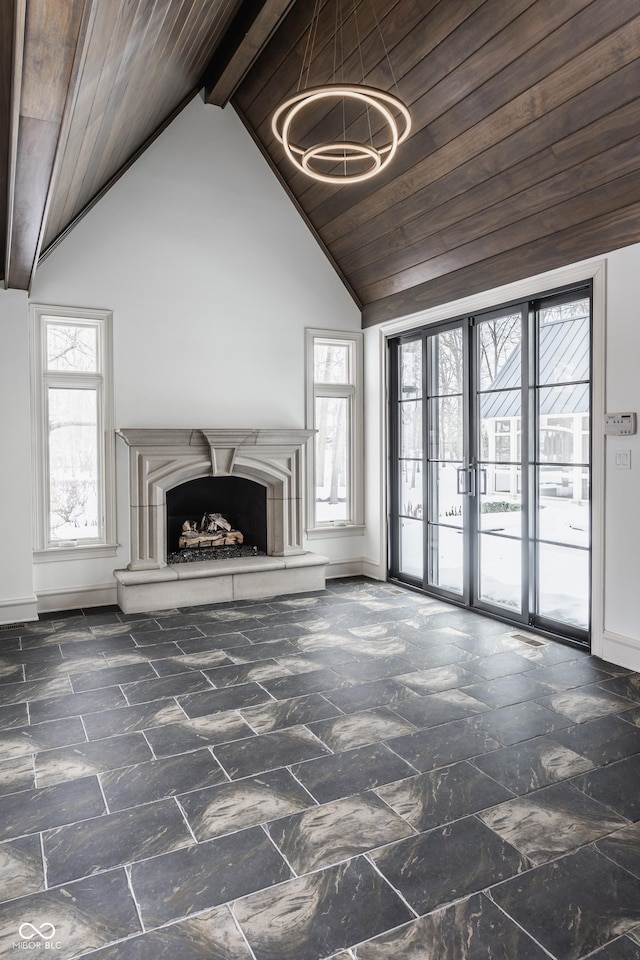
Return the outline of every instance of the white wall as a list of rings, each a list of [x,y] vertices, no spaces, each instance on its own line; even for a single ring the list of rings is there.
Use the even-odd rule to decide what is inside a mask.
[[[0,292],[0,449],[2,456],[0,467],[0,624],[36,619],[36,599],[34,595],[31,558],[32,527],[31,482],[30,386],[29,373],[29,333],[27,319],[27,293],[12,290]]]
[[[40,266],[31,293],[32,302],[113,310],[113,318],[116,427],[305,427],[304,327],[359,330],[360,314],[320,248],[232,110],[205,105],[198,96]],[[118,439],[118,536],[122,547],[116,559],[38,563],[35,568],[36,591],[41,598],[67,591],[70,606],[82,598],[69,590],[91,586],[97,602],[106,602],[112,569],[128,563],[128,527],[125,447]],[[362,537],[314,541],[308,547],[340,562],[362,557]]]
[[[386,569],[386,517],[385,488],[386,437],[385,433],[386,401],[385,364],[386,336],[427,323],[458,316],[517,298],[531,296],[568,281],[567,276],[585,279],[598,269],[594,285],[601,294],[602,343],[594,343],[594,367],[601,367],[605,382],[595,383],[600,412],[640,411],[640,376],[637,369],[640,356],[640,243],[576,265],[443,306],[423,314],[368,329],[365,334],[366,434],[366,524],[364,572],[384,578]],[[602,538],[594,531],[594,598],[593,650],[606,659],[640,671],[640,445],[640,436],[608,438],[605,444],[600,433],[593,439],[599,462],[594,464],[594,519],[601,528]],[[632,471],[622,471],[614,468],[614,453],[621,449],[631,450]]]

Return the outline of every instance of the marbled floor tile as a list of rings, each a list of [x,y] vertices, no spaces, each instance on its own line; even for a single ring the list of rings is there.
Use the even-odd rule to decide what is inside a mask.
[[[25,681],[25,676],[23,664],[15,663],[8,663],[5,661],[0,660],[0,685],[3,685],[7,683],[15,683]]]
[[[245,940],[235,923],[228,907],[222,905],[194,916],[105,948],[91,954],[91,960],[253,960]]]
[[[90,691],[113,685],[117,685],[158,678],[150,664],[138,664],[122,667],[107,667],[105,661],[105,668],[83,672],[79,671],[77,665],[74,665],[70,677],[74,693]]]
[[[482,715],[477,722],[478,727],[506,746],[538,736],[552,733],[557,730],[566,728],[571,725],[571,720],[549,708],[533,701],[524,702],[498,708]]]
[[[544,705],[567,718],[573,723],[582,723],[604,716],[619,713],[633,708],[633,702],[602,689],[595,684],[554,694],[539,701]]]
[[[332,669],[326,668],[305,673],[263,681],[262,685],[274,699],[289,699],[310,693],[328,691],[351,685],[351,681],[340,676]]]
[[[516,794],[521,795],[551,784],[572,778],[594,768],[593,762],[570,749],[560,744],[550,737],[539,737],[474,758],[473,762],[475,766]]]
[[[505,801],[514,797],[511,792],[478,771],[466,761],[376,788],[376,793],[392,808],[420,832],[429,830],[439,825],[459,819]]]
[[[416,728],[408,721],[398,716],[386,707],[380,707],[374,709],[320,721],[309,724],[309,729],[331,750],[335,752],[345,751],[386,739],[414,732]]]
[[[362,792],[379,785],[414,775],[417,770],[381,743],[293,765],[292,773],[310,792],[317,801],[321,803]]]
[[[625,936],[611,942],[601,949],[589,955],[589,960],[640,960],[640,945],[634,941],[633,936]]]
[[[90,713],[126,705],[127,701],[119,687],[111,686],[100,690],[75,694],[71,693],[65,696],[57,696],[51,699],[34,701],[30,705],[31,723],[40,723],[45,721],[77,716],[86,713]]]
[[[43,835],[43,845],[47,866],[48,884],[52,886],[182,848],[193,844],[193,839],[175,800],[167,799],[46,831]]]
[[[555,733],[554,738],[564,745],[586,757],[598,766],[607,764],[640,752],[640,729],[625,721],[619,716],[608,716],[573,726]]]
[[[252,681],[258,682],[284,676],[290,676],[291,672],[284,666],[274,659],[268,659],[247,663],[240,663],[229,666],[223,666],[205,670],[204,674],[216,688],[222,688]]]
[[[618,715],[620,718],[633,725],[639,728],[640,724],[640,707],[636,707],[623,713]]]
[[[449,641],[464,650],[476,657],[490,657],[500,653],[512,653],[516,652],[524,656],[524,644],[517,642],[503,632],[485,637],[473,637],[466,633],[459,632],[458,637]]]
[[[598,840],[595,844],[596,849],[620,866],[640,879],[640,823],[637,822],[626,826],[608,836]]]
[[[166,643],[153,645],[146,647],[134,647],[106,653],[107,664],[111,667],[123,667],[149,663],[183,656],[182,651],[175,643]]]
[[[137,645],[141,646],[158,643],[172,642],[181,643],[188,640],[196,638],[200,638],[204,635],[202,630],[198,627],[194,625],[183,625],[185,626],[170,627],[167,629],[162,628],[157,630],[140,630],[136,628],[131,630],[131,634]]]
[[[627,698],[637,703],[640,702],[640,674],[636,673],[632,673],[604,681],[599,684],[600,688],[616,695]]]
[[[40,723],[35,723],[30,726],[11,728],[5,731],[0,739],[0,758],[7,759],[15,758],[40,751],[82,742],[86,740],[81,720],[77,716],[63,720]]]
[[[581,793],[567,782],[552,785],[523,797],[510,800],[477,816],[500,836],[519,850],[535,864],[540,864],[615,831],[626,822],[607,808]]]
[[[385,877],[418,914],[428,913],[454,900],[467,896],[522,872],[530,867],[530,862],[513,847],[474,817],[468,817],[450,824],[392,844],[370,854],[372,860]]]
[[[340,710],[321,694],[315,693],[304,696],[287,700],[272,701],[255,706],[241,708],[241,714],[258,734],[268,733],[280,729],[324,719],[340,715]]]
[[[215,637],[238,631],[246,635],[247,631],[259,629],[262,625],[260,620],[250,616],[232,619],[217,620],[199,624],[200,631],[207,637]]]
[[[640,792],[638,788],[640,781],[640,754],[613,763],[604,768],[598,768],[575,778],[571,784],[588,796],[610,808],[617,814],[631,821],[640,821]]]
[[[467,899],[429,914],[356,947],[353,952],[356,960],[488,960],[544,960],[549,956],[483,894],[475,894]]]
[[[253,643],[248,646],[230,648],[228,654],[231,660],[238,664],[247,664],[257,661],[268,659],[274,659],[278,657],[298,654],[299,650],[295,642],[288,639],[273,640],[257,643]]]
[[[406,660],[396,656],[371,659],[336,665],[334,669],[337,674],[356,683],[360,683],[379,679],[390,678],[397,674],[406,673],[411,669]]]
[[[124,870],[120,869],[32,895],[0,905],[0,957],[14,957],[17,951],[11,947],[14,942],[36,943],[34,939],[20,941],[18,929],[22,922],[27,922],[39,929],[49,930],[48,923],[55,928],[54,938],[47,942],[55,945],[49,952],[60,960],[68,960],[142,931]]]
[[[304,625],[295,622],[276,624],[271,624],[268,619],[262,625],[254,629],[245,629],[244,625],[241,625],[241,631],[251,640],[252,644],[259,644],[269,641],[279,641],[287,639],[294,640],[302,636],[308,635],[309,631]]]
[[[208,679],[200,672],[198,673],[185,673],[132,683],[125,684],[121,688],[130,705],[154,701],[160,699],[175,698],[182,696],[210,691],[212,686]]]
[[[421,697],[415,694],[415,699],[405,700],[392,705],[394,711],[414,724],[417,728],[426,728],[439,725],[455,720],[467,718],[491,710],[486,704],[471,697],[459,690],[453,689]]]
[[[255,682],[251,682],[233,687],[225,688],[187,695],[179,698],[179,704],[190,719],[228,710],[234,710],[266,702],[271,702],[273,698],[269,694],[264,688]]]
[[[61,643],[60,648],[64,659],[84,659],[88,656],[102,654],[106,656],[113,654],[135,649],[135,643],[129,635],[121,635],[112,637],[102,638],[91,637],[91,639],[73,642]]]
[[[56,698],[72,691],[69,681],[66,677],[61,677],[47,680],[26,681],[15,683],[8,683],[0,686],[0,705],[8,705],[28,701],[44,702],[45,698]]]
[[[35,757],[36,778],[39,787],[48,786],[59,782],[68,781],[139,763],[153,759],[153,754],[142,732],[124,735],[40,752]]]
[[[537,667],[534,663],[530,663],[530,667],[534,668],[531,674],[532,678],[548,684],[554,691],[561,692],[569,689],[610,679],[611,675],[605,671],[605,665],[603,661],[599,661],[600,667],[596,667],[591,659],[579,659],[545,666]]]
[[[0,796],[34,788],[35,784],[35,777],[33,757],[29,754],[17,758],[0,762]]]
[[[149,619],[144,619],[128,622],[118,618],[116,621],[106,624],[95,624],[90,627],[91,633],[98,638],[106,638],[114,636],[130,635],[128,630],[132,629],[135,622],[135,629],[139,631],[145,629],[158,629],[158,624],[155,620]]]
[[[237,711],[228,711],[222,713],[155,727],[144,732],[155,754],[159,758],[178,755],[204,746],[219,744],[252,736],[254,732]]]
[[[242,647],[247,647],[251,645],[247,637],[236,631],[214,636],[204,636],[200,638],[190,639],[179,644],[179,651],[186,655],[200,654],[215,650],[223,650],[228,651]]]
[[[267,828],[272,839],[297,874],[302,874],[346,860],[385,844],[414,834],[408,823],[394,812],[371,791],[310,808],[302,812],[287,816],[270,823]]]
[[[38,663],[29,663],[25,665],[25,675],[27,680],[36,680],[53,679],[59,677],[70,677],[70,673],[78,673],[84,670],[91,671],[108,668],[108,663],[103,654],[99,653],[76,659],[63,659]]]
[[[205,653],[176,656],[151,661],[152,666],[158,675],[163,676],[179,673],[198,671],[217,666],[229,665],[233,662],[223,650],[212,650]]]
[[[504,652],[478,658],[467,662],[467,668],[471,671],[488,680],[530,671],[534,668],[532,663],[515,651]]]
[[[362,683],[326,694],[327,699],[342,711],[349,714],[370,708],[381,706],[395,707],[399,704],[418,699],[418,694],[401,684],[395,678],[383,678],[378,680]]]
[[[286,769],[278,769],[257,776],[195,791],[178,797],[194,834],[199,842],[305,810],[314,803],[313,799]]]
[[[473,683],[478,678],[461,666],[455,664],[428,669],[396,675],[396,680],[419,694],[423,696]]]
[[[86,818],[100,816],[104,811],[104,800],[96,777],[89,777],[79,780],[21,792],[0,797],[0,840],[15,838]]]
[[[42,647],[64,643],[80,642],[84,640],[90,640],[92,635],[88,627],[71,627],[68,629],[55,629],[49,633],[25,635],[22,639],[22,649],[38,649]]]
[[[367,936],[374,936],[409,920],[412,916],[405,904],[362,856],[350,861],[298,878],[271,890],[265,890],[237,902],[234,907],[235,915],[247,938],[257,960],[320,960],[340,949],[360,941]]]
[[[464,692],[486,703],[494,709],[528,700],[539,699],[548,695],[554,691],[548,685],[531,679],[528,674],[524,673],[465,685]]]
[[[225,781],[226,777],[208,749],[203,749],[175,757],[154,760],[106,773],[101,775],[102,787],[111,812],[173,796],[186,791],[193,790]]]
[[[289,879],[291,871],[261,827],[253,827],[227,836],[197,844],[190,847],[134,864],[131,868],[131,882],[144,925],[148,929],[230,901]]]
[[[100,712],[84,714],[83,719],[89,740],[93,740],[143,730],[160,725],[184,721],[185,716],[183,712],[174,700],[163,700],[130,707],[126,706]]]
[[[316,758],[329,753],[328,748],[322,743],[302,724],[260,736],[232,742],[214,748],[215,755],[224,769],[233,780],[305,760]]]
[[[38,892],[45,887],[44,869],[39,835],[31,835],[0,844],[0,901],[11,900]]]
[[[454,721],[401,737],[394,738],[387,743],[389,747],[418,770],[422,772],[495,750],[500,744],[481,729],[477,729],[474,718]]]
[[[309,669],[320,669],[327,666],[331,667],[337,664],[357,661],[357,657],[352,652],[335,647],[336,648],[319,649],[312,652],[299,653],[282,657],[277,657],[278,661],[290,667],[292,673],[299,672],[307,672],[302,670],[302,664],[308,665]],[[298,670],[292,668],[297,664]]]
[[[576,648],[566,644],[554,642],[539,637],[536,639],[543,639],[543,646],[534,646],[516,641],[518,652],[537,666],[553,665],[568,662],[575,662],[588,659],[589,655],[587,651]],[[526,636],[532,636],[528,631]]]
[[[20,703],[4,706],[0,706],[0,730],[5,730],[25,725],[29,723],[28,711],[26,703]]]
[[[470,664],[474,660],[468,652],[450,642],[443,641],[440,645],[421,646],[416,642],[408,644],[401,656],[413,669],[420,670],[450,665],[455,663]]]
[[[623,935],[640,923],[640,881],[593,849],[586,846],[573,854],[551,862],[493,888],[490,892],[494,901],[519,924],[557,960],[577,960]],[[586,878],[597,878],[597,882],[585,882]]]

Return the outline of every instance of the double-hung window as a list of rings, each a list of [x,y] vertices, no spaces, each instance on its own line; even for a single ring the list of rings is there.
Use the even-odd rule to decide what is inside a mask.
[[[344,528],[361,527],[363,522],[362,439],[362,334],[307,329],[307,426],[315,431],[309,475],[308,531],[320,537],[335,528],[344,532]]]
[[[111,314],[104,311],[72,309],[34,305],[32,309],[36,486],[35,558],[42,559],[114,553],[114,525],[113,428],[111,377]]]

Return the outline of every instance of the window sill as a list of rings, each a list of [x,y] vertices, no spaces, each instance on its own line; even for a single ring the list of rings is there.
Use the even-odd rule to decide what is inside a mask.
[[[44,549],[33,549],[33,563],[39,563],[73,560],[84,560],[115,556],[120,544],[80,544],[76,546],[68,546],[52,547]]]
[[[362,524],[346,524],[339,524],[322,526],[309,529],[306,530],[306,537],[310,540],[324,539],[341,536],[358,536],[363,534],[366,527]]]

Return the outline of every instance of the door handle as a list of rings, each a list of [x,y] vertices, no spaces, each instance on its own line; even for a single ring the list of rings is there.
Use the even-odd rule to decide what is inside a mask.
[[[469,483],[467,492],[469,496],[474,497],[476,496],[476,466],[470,466],[466,469],[468,469],[469,479]]]
[[[467,472],[468,468],[462,467],[457,469],[457,494],[463,494],[468,493],[468,490],[465,477],[465,473]]]

